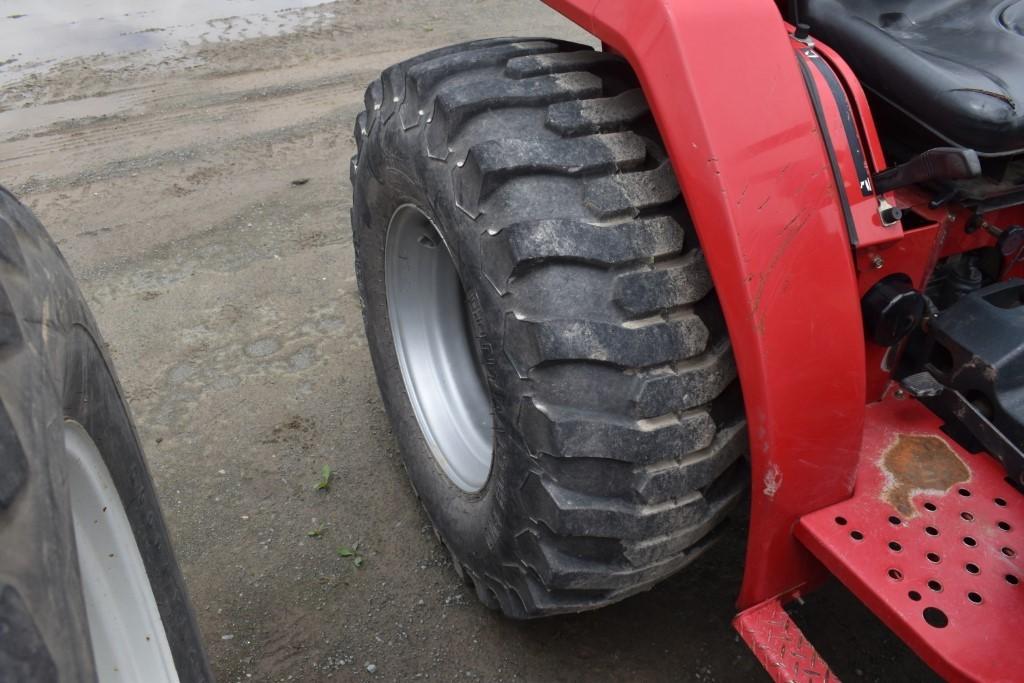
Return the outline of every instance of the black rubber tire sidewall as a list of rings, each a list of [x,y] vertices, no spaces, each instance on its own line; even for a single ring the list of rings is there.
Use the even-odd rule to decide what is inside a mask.
[[[453,213],[459,210],[444,201],[432,202],[423,189],[437,186],[428,178],[416,180],[389,164],[379,170],[386,177],[383,186],[370,176],[359,187],[359,211],[364,211],[355,239],[368,341],[386,409],[391,419],[411,483],[444,543],[457,542],[456,567],[458,572],[481,573],[495,557],[495,529],[506,523],[501,498],[506,495],[507,481],[513,481],[516,459],[511,451],[517,447],[507,436],[508,431],[504,424],[506,411],[499,401],[492,401],[495,429],[492,466],[489,478],[480,492],[467,493],[454,484],[443,471],[427,445],[407,394],[391,331],[386,293],[384,259],[387,231],[391,216],[403,205],[412,204],[429,217],[451,251],[474,318],[473,325],[478,352],[485,361],[485,371],[491,396],[502,391],[494,375],[492,350],[500,347],[495,338],[495,321],[487,316],[496,309],[486,303],[488,293],[482,284],[461,235],[452,228],[461,218]],[[416,168],[417,162],[410,159],[408,168]]]

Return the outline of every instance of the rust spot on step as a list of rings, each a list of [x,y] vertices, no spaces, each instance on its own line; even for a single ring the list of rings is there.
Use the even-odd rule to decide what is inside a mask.
[[[943,438],[931,435],[914,435],[900,434],[881,459],[881,466],[888,480],[881,497],[907,518],[916,515],[912,502],[913,495],[927,491],[944,493],[956,484],[968,480],[970,476],[970,470]]]

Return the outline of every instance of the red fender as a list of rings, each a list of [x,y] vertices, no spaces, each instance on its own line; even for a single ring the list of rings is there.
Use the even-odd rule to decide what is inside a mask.
[[[823,569],[793,537],[793,526],[800,516],[851,496],[865,420],[865,345],[855,271],[842,208],[825,147],[787,29],[772,0],[733,0],[717,3],[694,0],[544,0],[628,59],[637,73],[669,151],[673,166],[706,254],[734,347],[751,435],[752,504],[745,576],[738,604],[742,608],[794,591],[822,576]]]

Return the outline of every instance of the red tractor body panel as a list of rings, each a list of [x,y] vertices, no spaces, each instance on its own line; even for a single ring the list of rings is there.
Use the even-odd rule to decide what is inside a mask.
[[[792,535],[793,526],[802,515],[849,497],[853,490],[865,412],[865,349],[857,282],[843,208],[794,47],[775,4],[761,0],[709,3],[663,0],[638,3],[586,0],[545,0],[629,60],[640,79],[671,157],[676,175],[703,246],[734,346],[751,436],[752,504],[745,581],[738,601],[741,609],[795,590],[824,572]]]

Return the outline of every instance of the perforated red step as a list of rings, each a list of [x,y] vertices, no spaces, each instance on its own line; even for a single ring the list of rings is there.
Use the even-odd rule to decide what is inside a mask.
[[[913,399],[892,397],[870,407],[854,497],[801,518],[795,534],[815,555],[925,661],[947,679],[991,682],[1024,680],[1018,655],[1024,624],[1024,574],[1020,554],[1024,552],[1024,497],[1004,480],[1004,469],[989,455],[967,453],[939,430],[940,420]]]

